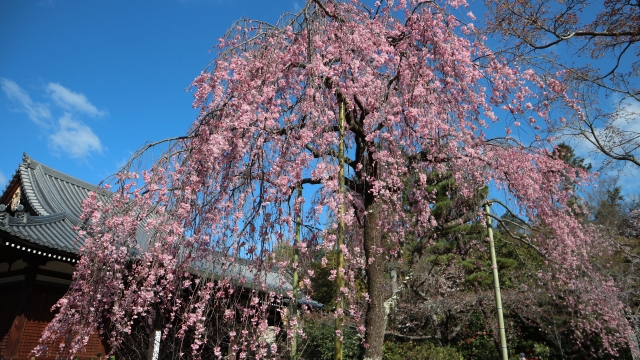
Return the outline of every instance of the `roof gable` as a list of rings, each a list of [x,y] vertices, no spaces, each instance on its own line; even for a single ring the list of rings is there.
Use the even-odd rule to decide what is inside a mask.
[[[23,159],[12,179],[0,198],[0,229],[16,237],[38,245],[71,253],[77,254],[80,245],[77,240],[77,232],[73,229],[79,222],[79,218],[82,212],[82,202],[91,191],[99,190],[98,187],[55,170],[36,161],[24,154]],[[10,206],[16,192],[20,192],[20,206]]]
[[[32,244],[10,244],[25,251],[41,253],[44,249],[48,255],[66,261],[77,262],[67,254],[77,255],[83,243],[75,229],[80,222],[79,218],[82,212],[82,202],[88,195],[90,191],[98,191],[106,195],[110,193],[98,187],[55,170],[36,161],[24,154],[23,159],[12,179],[0,197],[0,237],[4,233]],[[273,289],[288,290],[292,288],[287,283],[283,289],[281,275],[273,271],[259,275],[241,259],[237,259],[237,263],[229,269],[238,279],[244,279],[243,286],[252,287],[256,276],[265,276],[264,280],[268,287]],[[217,277],[224,273],[222,268],[210,264],[198,264],[192,271],[201,275]],[[140,225],[136,235],[137,241],[145,252],[150,235]],[[21,192],[20,203],[14,210],[9,205],[18,188]],[[43,247],[69,253],[61,256],[51,253]]]
[[[83,199],[87,196],[89,192],[99,190],[96,186],[68,175],[46,166],[30,158],[27,154],[23,154],[23,164],[20,164],[17,172],[24,196],[36,215],[44,216],[62,213],[66,213],[71,219],[77,221],[81,213],[81,206]],[[0,201],[4,203],[5,193]]]

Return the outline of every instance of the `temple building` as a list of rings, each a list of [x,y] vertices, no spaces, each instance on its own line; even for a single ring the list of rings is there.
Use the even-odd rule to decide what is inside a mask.
[[[73,229],[79,222],[82,201],[90,191],[98,190],[95,186],[57,171],[32,159],[25,154],[21,163],[0,198],[0,359],[30,359],[45,327],[53,319],[52,306],[67,292],[78,258],[78,251],[81,245],[77,240],[77,232]],[[85,353],[80,355],[78,359],[89,359],[105,353],[104,347],[96,334],[92,334]],[[36,357],[41,360],[48,357]]]
[[[37,345],[45,328],[55,315],[51,309],[68,290],[77,263],[82,242],[74,228],[80,224],[81,204],[91,191],[100,191],[109,196],[107,191],[48,167],[24,154],[23,161],[0,196],[0,360],[30,360],[35,356],[32,352]],[[253,283],[254,274],[246,260],[238,258],[233,271],[237,272],[236,277],[244,279],[241,302],[248,302],[248,293],[257,290],[264,294],[262,287]],[[84,353],[76,355],[78,360],[84,360],[104,358],[106,343],[102,342],[96,332],[90,338]],[[293,288],[273,269],[265,278],[269,290],[284,294]],[[137,344],[136,354],[151,359],[171,350],[158,351],[155,339],[143,339],[143,344]],[[279,308],[290,302],[287,298],[281,303],[273,303],[269,312],[269,325],[281,322]],[[205,266],[192,270],[196,275],[217,278],[215,267]],[[320,309],[323,305],[309,299],[300,299],[297,305]],[[46,360],[56,359],[57,344],[52,344],[49,355],[34,358]],[[143,229],[136,235],[142,247],[148,238]],[[146,356],[140,353],[141,348]]]

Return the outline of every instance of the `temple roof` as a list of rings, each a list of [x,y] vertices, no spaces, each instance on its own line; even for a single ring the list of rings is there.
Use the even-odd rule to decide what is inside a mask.
[[[98,187],[55,170],[36,161],[24,153],[23,161],[19,166],[13,177],[0,197],[0,229],[22,240],[48,248],[76,254],[82,244],[77,241],[77,232],[73,229],[78,223],[82,211],[81,206],[83,200],[90,191],[99,191]]]
[[[24,153],[23,161],[0,197],[0,236],[3,232],[30,244],[10,244],[28,252],[35,250],[48,256],[73,262],[77,261],[67,255],[77,255],[83,243],[74,228],[80,223],[79,218],[82,212],[82,202],[88,195],[90,191],[99,191],[108,196],[108,192],[94,185],[67,175],[36,161]],[[231,271],[239,278],[245,278],[249,287],[254,280],[254,272],[241,260]],[[221,273],[219,268],[210,264],[200,264],[194,272],[216,277]],[[265,278],[269,287],[282,289],[281,276],[275,272],[269,272]],[[136,237],[143,250],[147,247],[148,234],[140,227]],[[55,251],[69,253],[64,257],[50,253]],[[283,289],[289,289],[292,287],[288,284]],[[32,249],[27,248],[31,245]]]

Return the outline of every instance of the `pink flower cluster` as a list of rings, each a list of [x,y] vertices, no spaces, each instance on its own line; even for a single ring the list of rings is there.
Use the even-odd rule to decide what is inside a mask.
[[[542,133],[529,126],[528,131],[540,140],[519,139],[498,123],[524,118],[516,127],[548,122],[553,103],[568,100],[560,83],[503,63],[483,42],[472,26],[460,24],[447,10],[467,4],[461,0],[443,2],[399,1],[391,8],[386,1],[375,15],[357,0],[341,2],[311,1],[298,17],[278,28],[258,22],[239,22],[219,44],[218,55],[211,68],[194,79],[195,105],[201,112],[186,136],[170,144],[161,158],[139,178],[136,173],[121,173],[109,200],[93,194],[84,202],[83,254],[70,291],[57,305],[59,312],[45,334],[44,343],[64,335],[66,349],[73,354],[87,342],[81,335],[99,328],[115,349],[136,324],[163,320],[165,335],[176,329],[178,337],[190,333],[192,353],[197,357],[207,340],[207,314],[220,314],[239,352],[262,359],[278,348],[259,339],[272,303],[281,301],[290,287],[285,272],[288,262],[271,255],[281,243],[292,243],[295,217],[301,215],[305,233],[298,247],[304,260],[316,249],[334,250],[334,232],[326,219],[337,219],[340,205],[346,202],[347,213],[342,218],[350,232],[343,251],[346,263],[343,275],[348,285],[339,290],[348,305],[344,313],[360,322],[363,310],[356,305],[358,272],[381,261],[402,257],[401,245],[408,236],[419,238],[439,225],[430,212],[436,195],[427,189],[425,173],[451,173],[462,193],[470,197],[487,184],[502,188],[526,217],[548,231],[534,239],[553,265],[553,273],[541,275],[552,286],[572,289],[567,300],[577,307],[576,328],[583,334],[598,333],[612,353],[628,330],[614,286],[589,266],[589,252],[598,241],[597,234],[571,216],[566,181],[577,182],[586,177],[550,155]],[[346,107],[346,197],[339,197],[337,177],[338,111],[341,101]],[[365,226],[373,226],[384,235],[382,242],[371,242]],[[294,189],[301,185],[309,195],[293,204]],[[242,303],[238,286],[249,287],[252,301]],[[371,305],[378,301],[374,295],[364,294]],[[372,225],[369,220],[373,213],[380,214]],[[410,198],[411,208],[407,210],[405,195]],[[357,332],[369,335],[362,325]],[[311,271],[302,282],[308,285]]]

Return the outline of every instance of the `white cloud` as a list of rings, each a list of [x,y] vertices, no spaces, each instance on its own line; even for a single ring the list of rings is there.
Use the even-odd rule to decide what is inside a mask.
[[[0,192],[2,189],[6,184],[7,183],[7,179],[4,174],[0,170]]]
[[[610,171],[605,175],[612,177],[618,178],[618,185],[621,186],[623,195],[625,195],[625,198],[630,198],[630,196],[637,196],[640,192],[640,184],[637,180],[640,176],[640,170],[638,167],[627,166],[623,170],[619,171]]]
[[[617,115],[614,119],[616,125],[620,127],[622,130],[631,132],[640,133],[640,102],[634,101],[628,101],[622,103],[618,109]]]
[[[88,100],[84,94],[74,92],[57,83],[49,83],[47,86],[47,91],[56,104],[66,110],[74,110],[92,116],[100,116],[104,115],[104,111],[101,111]]]
[[[634,101],[620,101],[619,98],[613,97],[612,104],[611,122],[607,124],[603,123],[599,123],[595,130],[601,140],[606,140],[608,144],[618,145],[625,144],[628,149],[633,149],[640,145],[640,141],[636,138],[640,135],[640,102]],[[584,158],[586,162],[592,163],[594,170],[599,170],[603,171],[601,175],[609,177],[618,178],[618,185],[622,186],[623,195],[636,194],[640,193],[640,183],[636,180],[640,178],[640,168],[622,161],[618,161],[617,166],[613,166],[602,169],[603,162],[608,158],[599,151],[595,150],[594,146],[586,140],[578,138],[574,138],[570,143],[577,155]]]
[[[25,112],[32,121],[41,127],[48,127],[49,125],[48,119],[52,117],[48,105],[42,103],[34,102],[26,91],[13,81],[5,78],[0,78],[0,82],[2,89],[8,98],[13,101],[18,103],[21,107],[17,111]]]
[[[99,116],[105,115],[105,111],[98,110],[83,94],[74,92],[57,83],[50,83],[44,88],[56,105],[33,101],[30,95],[15,82],[5,78],[0,78],[0,84],[3,91],[9,99],[18,105],[17,111],[23,112],[43,131],[50,133],[48,146],[55,152],[62,152],[73,158],[83,158],[93,153],[102,153],[103,148],[100,140],[91,128],[78,119],[73,117],[72,113],[76,116],[82,115]],[[53,120],[52,111],[64,113],[55,124]],[[5,176],[0,173],[0,185],[7,180]]]
[[[562,138],[563,142],[569,145],[573,148],[575,155],[584,159],[586,163],[590,163],[596,168],[600,165],[600,161],[594,153],[592,145],[585,140],[580,138],[576,139],[566,138]]]
[[[102,153],[102,145],[99,138],[93,132],[90,127],[79,121],[74,120],[69,113],[65,113],[59,120],[59,126],[55,132],[49,137],[50,145],[54,150],[64,152],[69,156],[73,158],[83,158],[89,155],[93,152]]]

